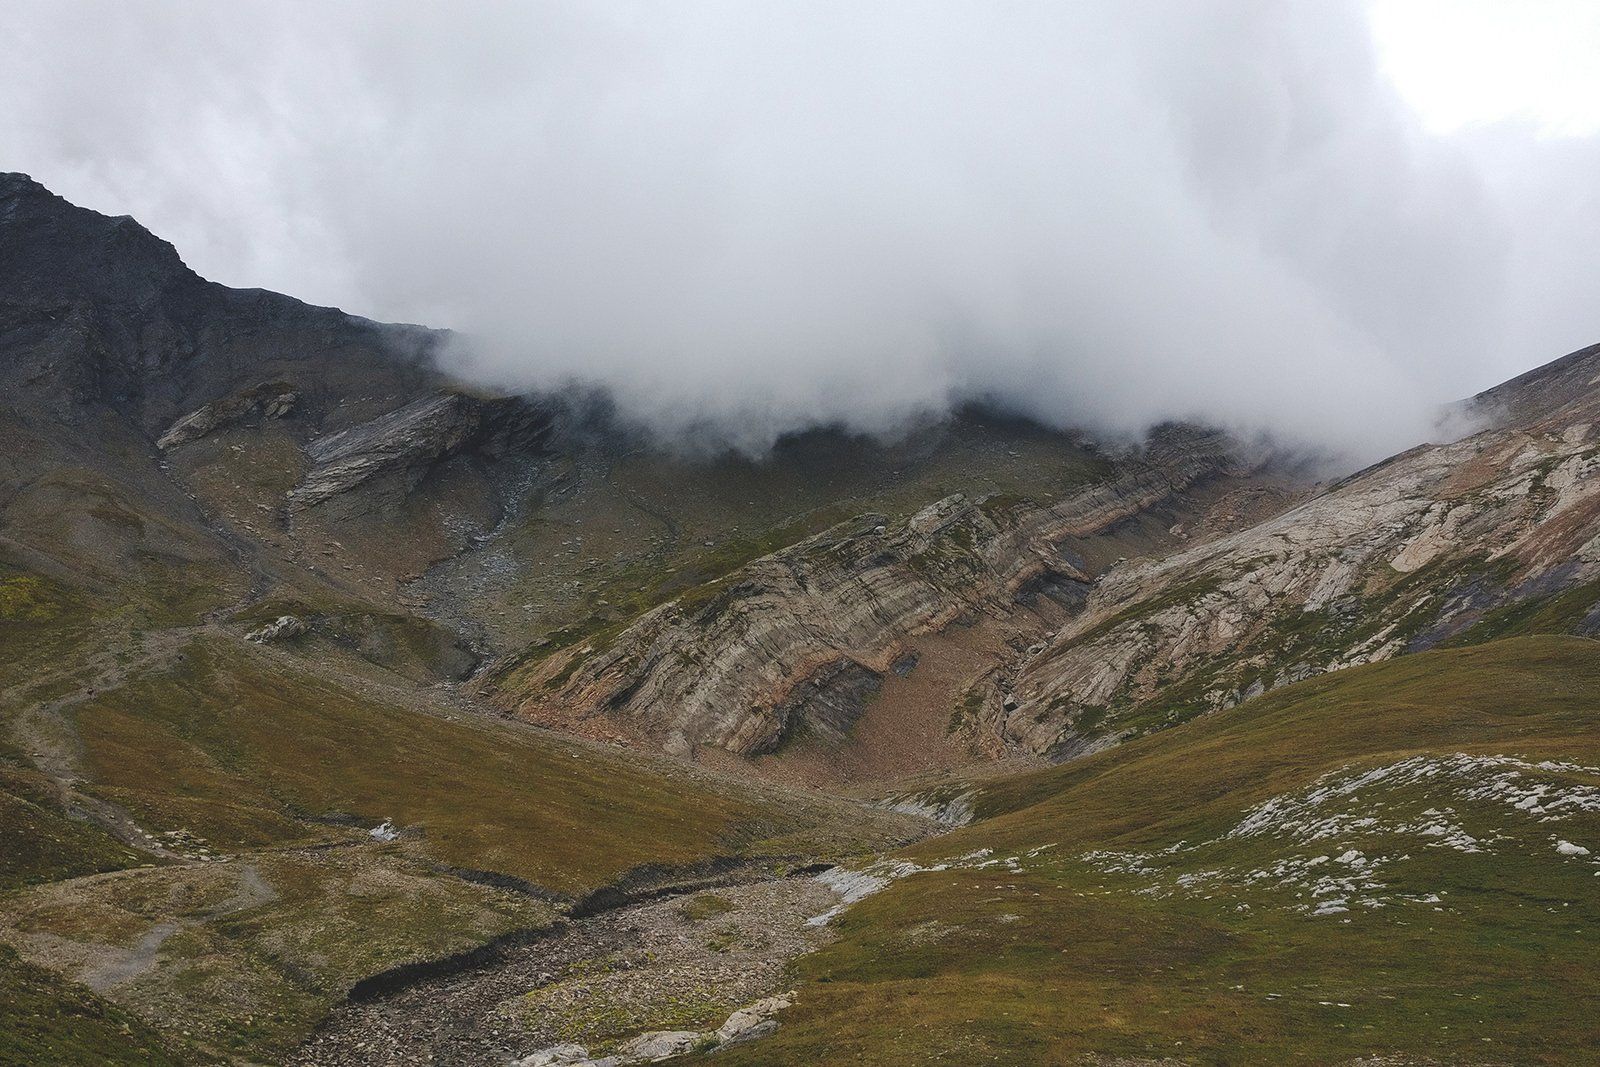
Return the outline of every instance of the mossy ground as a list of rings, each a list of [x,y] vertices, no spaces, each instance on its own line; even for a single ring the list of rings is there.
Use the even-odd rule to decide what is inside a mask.
[[[717,1054],[725,1063],[1074,1063],[1093,1053],[1211,1064],[1341,1063],[1378,1052],[1453,1063],[1577,1063],[1600,1044],[1600,912],[1593,862],[1555,851],[1555,837],[1600,845],[1600,812],[1574,811],[1552,824],[1481,797],[1454,796],[1448,817],[1491,847],[1467,853],[1395,827],[1442,803],[1434,777],[1363,792],[1325,838],[1302,840],[1286,833],[1226,836],[1248,811],[1270,798],[1301,795],[1322,775],[1461,754],[1600,764],[1600,646],[1581,638],[1533,638],[1420,655],[1301,683],[1242,706],[1055,769],[989,785],[979,808],[991,818],[909,851],[922,864],[988,847],[1016,862],[916,874],[850,909],[838,924],[841,940],[800,963],[801,997],[773,1039]],[[1385,859],[1368,893],[1387,902],[1315,916],[1308,908],[1304,884],[1246,877],[1252,871],[1350,849]],[[1594,771],[1557,769],[1542,773],[1569,791],[1600,786]]]
[[[451,721],[383,703],[221,642],[200,641],[191,647],[182,662],[95,697],[75,712],[94,791],[130,809],[152,829],[186,828],[224,851],[329,838],[331,819],[368,827],[392,818],[408,847],[446,865],[510,875],[560,893],[583,893],[640,864],[684,864],[799,825],[741,795],[674,780],[600,754],[487,721]]]
[[[0,1063],[17,1067],[51,1064],[92,1064],[110,1067],[173,1067],[207,1061],[194,1048],[174,1042],[131,1015],[45,969],[21,961],[11,949],[0,944]]]
[[[645,866],[661,872],[719,857],[787,858],[873,847],[883,832],[843,818],[844,806],[795,803],[698,775],[688,768],[576,744],[440,705],[395,704],[355,681],[332,683],[295,656],[242,644],[218,632],[192,629],[163,659],[131,662],[125,680],[80,694],[64,715],[81,754],[79,791],[119,805],[145,829],[208,862],[166,862],[124,847],[93,825],[61,811],[54,786],[16,746],[0,747],[0,891],[0,939],[58,975],[101,987],[107,1000],[168,1032],[171,1058],[280,1062],[358,980],[397,964],[435,958],[554,921],[559,907],[536,894],[573,898]],[[52,1051],[27,1062],[98,1063],[80,1040],[77,1003],[101,1003],[79,988],[56,1011],[32,1012],[27,1047]],[[51,636],[66,656],[94,631],[91,619]],[[401,833],[391,844],[372,840],[365,831],[390,818]],[[0,963],[0,982],[34,982],[8,957]],[[82,687],[75,675],[54,689]]]
[[[732,911],[735,906],[727,898],[713,893],[701,893],[691,898],[680,908],[680,912],[686,921],[697,923],[712,919]]]
[[[149,858],[126,847],[91,823],[67,817],[54,802],[52,786],[7,746],[0,743],[0,890],[127,867]]]
[[[358,979],[395,965],[470,949],[499,934],[551,923],[557,914],[552,906],[523,895],[446,877],[392,849],[341,850],[253,855],[224,862],[139,869],[43,886],[5,901],[0,913],[5,938],[29,953],[45,954],[72,979],[106,985],[105,995],[157,1024],[175,1040],[227,1058],[281,1062]],[[72,1059],[67,1035],[58,1035],[60,1063],[92,1063],[93,1059]],[[44,1046],[50,1036],[42,1025],[36,1039]]]

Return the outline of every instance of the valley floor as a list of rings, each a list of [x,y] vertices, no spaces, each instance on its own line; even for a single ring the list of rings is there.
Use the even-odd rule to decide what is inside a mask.
[[[488,966],[411,985],[396,995],[340,1008],[292,1062],[310,1067],[354,1067],[375,1063],[499,1063],[520,1059],[544,1048],[573,1043],[597,1049],[652,1031],[716,1030],[735,1010],[787,989],[790,962],[832,939],[826,926],[808,922],[837,904],[838,896],[808,874],[721,887],[642,903],[556,925],[548,935],[511,949]]]
[[[34,626],[0,679],[9,734],[0,758],[0,1063],[289,1062],[389,1062],[372,1047],[359,1055],[340,1043],[367,1024],[353,1008],[319,1030],[326,1013],[375,977],[504,943],[527,968],[552,950],[575,967],[598,966],[610,950],[582,950],[591,935],[622,945],[619,915],[677,915],[675,899],[571,921],[561,916],[726,882],[729,900],[798,893],[801,910],[830,895],[790,870],[911,840],[928,832],[928,822],[817,794],[741,782],[671,761],[563,738],[487,713],[447,690],[427,691],[249,643],[217,624],[119,630]],[[766,908],[749,906],[680,942],[706,966],[699,1008],[732,1011],[749,990],[766,990],[813,929],[769,937]],[[494,1019],[451,1005],[462,1026],[446,1028],[437,1062],[482,1062],[480,1051],[531,1052],[537,1023],[512,1047],[491,1040]],[[689,1004],[672,983],[643,999],[638,1012]],[[717,933],[746,915],[757,925],[743,941]],[[507,988],[523,980],[519,970],[473,971]],[[96,1026],[141,1040],[101,1042]]]
[[[1537,638],[1411,658],[1291,687],[1232,712],[1058,768],[978,786],[979,822],[889,856],[829,873],[710,890],[581,919],[485,968],[422,983],[393,998],[340,1010],[301,1063],[488,1062],[574,1042],[600,1055],[645,1031],[709,1031],[739,1005],[782,990],[793,1003],[773,1036],[717,1050],[715,1062],[1312,1064],[1579,1063],[1594,1043],[1600,832],[1600,658],[1590,640]]]

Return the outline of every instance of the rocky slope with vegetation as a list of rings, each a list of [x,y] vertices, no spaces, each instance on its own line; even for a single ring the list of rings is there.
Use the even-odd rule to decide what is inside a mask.
[[[1057,767],[993,782],[977,795],[978,820],[874,867],[882,887],[835,920],[836,941],[799,961],[794,1003],[770,1038],[694,1061],[720,1064],[1001,1062],[1083,1064],[1577,1064],[1595,1047],[1596,917],[1595,884],[1600,844],[1600,659],[1587,638],[1506,638],[1468,649],[1434,651],[1330,674]]]
[[[774,751],[797,726],[847,735],[886,675],[916,669],[907,640],[981,613],[1005,614],[1026,606],[1043,623],[1077,611],[1095,578],[1067,541],[1093,538],[1150,512],[1182,506],[1186,490],[1226,479],[1241,483],[1256,472],[1224,436],[1173,427],[1159,432],[1140,452],[1109,464],[1105,474],[1046,503],[994,495],[973,500],[959,494],[934,502],[901,522],[875,513],[854,518],[680,595],[629,623],[563,633],[564,648],[546,644],[501,673],[493,698],[533,721],[580,730],[597,716],[601,733],[615,730],[615,721],[683,756],[706,744],[744,755]]]
[[[138,223],[74,208],[21,175],[0,175],[0,1004],[0,1063],[600,1063],[715,1053],[715,1062],[1560,1063],[1593,1044],[1592,889],[1600,847],[1600,697],[1590,634],[1600,613],[1596,478],[1600,348],[1577,353],[1466,402],[1455,418],[1473,429],[1324,486],[1285,458],[1195,426],[1163,426],[1140,442],[1098,442],[971,408],[886,443],[823,428],[782,440],[767,458],[672,452],[589,396],[501,397],[454,379],[435,362],[442,335],[207,283]]]
[[[1529,631],[1590,633],[1600,626],[1600,480],[1600,437],[1598,433],[1600,351],[1590,348],[1474,399],[1470,410],[1488,426],[1449,444],[1421,446],[1343,481],[1267,522],[1170,555],[1118,567],[1097,582],[1083,611],[1019,665],[1007,695],[989,704],[997,731],[1013,744],[1044,754],[1080,749],[1230,706],[1265,691],[1318,674],[1440,646]]]

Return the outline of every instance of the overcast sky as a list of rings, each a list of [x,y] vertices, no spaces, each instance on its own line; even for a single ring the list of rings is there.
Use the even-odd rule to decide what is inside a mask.
[[[453,327],[468,339],[455,356],[471,374],[519,389],[582,380],[611,387],[626,410],[667,430],[710,427],[755,450],[784,430],[829,420],[881,431],[971,397],[993,397],[1051,423],[1133,433],[1159,418],[1196,417],[1372,457],[1427,437],[1433,407],[1600,338],[1594,286],[1600,239],[1600,4],[1462,0],[1359,2],[829,2],[421,4],[69,3],[13,3],[0,60],[0,168],[26,171],[77,203],[141,219],[216,281],[270,288],[371,316]]]

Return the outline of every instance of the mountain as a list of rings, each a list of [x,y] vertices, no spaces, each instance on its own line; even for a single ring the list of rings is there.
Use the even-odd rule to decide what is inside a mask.
[[[886,442],[826,427],[788,436],[763,458],[675,448],[588,394],[500,395],[450,373],[448,335],[205,282],[141,225],[82,209],[15,174],[0,175],[0,957],[0,1063],[579,1063],[715,1053],[716,1062],[1385,1063],[1569,1062],[1592,1043],[1594,855],[1600,854],[1600,748],[1591,635],[1600,625],[1596,473],[1600,347],[1580,351],[1456,405],[1452,435],[1328,483],[1306,462],[1199,425],[1160,425],[1135,443],[1054,430],[975,406]]]
[[[1080,610],[1097,577],[1092,559],[1151,525],[1163,541],[1191,514],[1254,483],[1259,467],[1243,461],[1222,434],[1165,427],[1137,454],[1091,467],[1057,483],[1044,501],[1002,494],[945,496],[904,517],[881,514],[858,516],[751,562],[725,577],[700,585],[631,621],[564,632],[518,662],[497,682],[493,698],[532,720],[579,730],[598,719],[602,730],[633,730],[684,756],[705,745],[746,756],[779,750],[800,732],[847,739],[890,677],[911,675],[924,654],[919,638],[981,627],[1008,655],[1010,645],[1040,635]],[[943,693],[920,695],[941,702],[925,725],[951,737],[944,760],[980,740],[1000,740],[948,726],[967,686],[994,672],[990,666]]]
[[[857,690],[833,732],[852,723],[914,637],[975,611],[1010,612],[1045,588],[1053,610],[1014,631],[1026,637],[963,690],[941,695],[958,730],[985,749],[1057,759],[1147,733],[1318,674],[1417,651],[1527,632],[1592,633],[1600,629],[1600,504],[1594,480],[1600,348],[1584,350],[1473,398],[1466,409],[1483,428],[1456,441],[1424,445],[1326,487],[1263,521],[1177,540],[1181,524],[1168,531],[1171,549],[1095,567],[1082,562],[1087,546],[1203,484],[1249,485],[1236,454],[1218,436],[1168,431],[1115,473],[1047,503],[948,498],[891,529],[864,519],[770,556],[729,577],[715,596],[699,595],[656,610],[620,632],[574,633],[567,652],[544,649],[500,691],[501,700],[535,720],[578,726],[596,714],[641,723],[678,746],[707,743],[746,753],[779,746],[791,721],[806,722],[808,701],[838,719],[837,687]]]
[[[1600,350],[1591,347],[1474,398],[1485,428],[1452,443],[1419,447],[1340,482],[1271,520],[1193,548],[1118,569],[1099,582],[1084,611],[1017,667],[1001,731],[1040,751],[1123,738],[1233,704],[1276,687],[1323,673],[1419,651],[1532,632],[1595,633],[1600,627],[1600,484],[1593,479],[1600,447],[1596,436]]]

